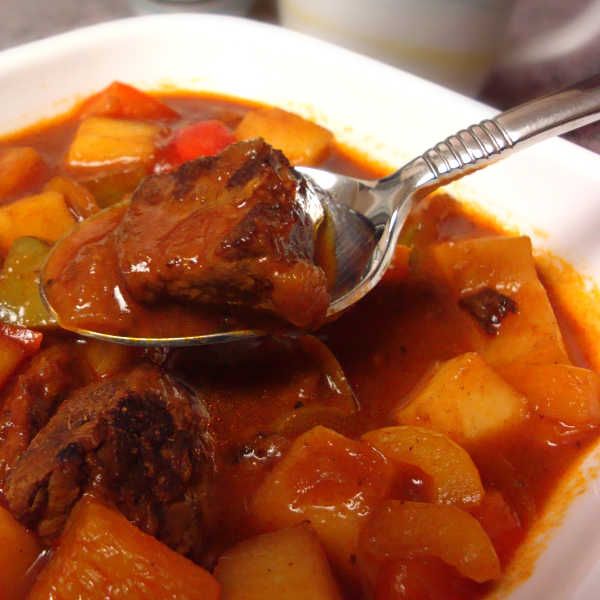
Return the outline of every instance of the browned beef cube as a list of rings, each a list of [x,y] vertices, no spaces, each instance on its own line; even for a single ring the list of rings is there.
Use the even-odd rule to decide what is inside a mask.
[[[123,375],[81,388],[69,396],[46,425],[40,430],[8,476],[5,494],[9,507],[15,516],[46,540],[51,540],[60,532],[72,507],[83,493],[92,492],[115,504],[124,515],[145,531],[157,536],[179,552],[188,554],[201,550],[206,518],[206,503],[213,459],[210,440],[207,434],[207,413],[196,395],[154,366],[142,365]]]
[[[33,358],[23,371],[16,376],[3,395],[0,416],[0,491],[4,488],[6,477],[38,431],[48,422],[54,412],[67,395],[82,384],[84,378],[81,372],[81,368],[76,356],[76,350],[71,344],[58,344],[45,349]]]
[[[117,230],[116,239],[120,268],[130,291],[136,299],[150,304],[164,298],[216,305],[227,304],[266,310],[299,327],[314,328],[323,323],[329,302],[326,275],[314,262],[314,224],[296,198],[297,187],[303,183],[283,155],[259,139],[232,145],[218,156],[203,158],[187,163],[174,172],[152,176],[145,180],[135,192],[130,206]]]

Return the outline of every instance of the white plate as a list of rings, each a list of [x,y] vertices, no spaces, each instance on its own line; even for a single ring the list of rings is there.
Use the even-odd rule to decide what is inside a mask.
[[[286,107],[314,119],[333,130],[339,139],[390,166],[398,165],[459,128],[493,114],[493,109],[436,85],[364,57],[302,35],[252,21],[210,15],[168,15],[118,21],[75,31],[0,53],[0,133],[9,132],[67,109],[76,99],[97,90],[116,78],[151,90],[167,85],[185,89],[214,91]],[[600,282],[600,157],[562,140],[551,140],[452,185],[453,192],[493,213],[503,221],[532,236],[535,243],[561,255],[596,282]],[[524,561],[516,561],[499,593],[503,596],[524,565],[531,564],[527,556],[539,550],[541,536],[546,547],[530,578],[512,590],[511,599],[570,598],[590,600],[600,598],[600,480],[589,475],[600,466],[600,450],[593,452],[566,486],[581,479],[582,472],[589,480],[586,491],[571,504],[560,526],[548,532],[547,525],[561,518],[560,502],[555,503],[538,528],[546,534],[533,533],[521,550]]]

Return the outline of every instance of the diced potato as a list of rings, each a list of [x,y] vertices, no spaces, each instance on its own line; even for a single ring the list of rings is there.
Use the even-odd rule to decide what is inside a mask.
[[[83,347],[83,351],[86,361],[93,373],[94,377],[101,379],[115,375],[129,366],[135,356],[135,352],[132,347],[98,340],[88,340]]]
[[[301,164],[306,166],[318,164],[325,157],[333,138],[332,134],[328,130],[297,115],[277,108],[260,108],[247,113],[239,124],[235,132],[238,140],[245,140],[260,137],[275,148],[281,150],[293,165]]]
[[[470,507],[479,504],[485,494],[477,468],[467,452],[445,435],[432,430],[413,426],[397,426],[370,431],[361,438],[377,448],[393,463],[408,464],[417,467],[432,479],[433,501],[439,504],[454,504],[459,506]]]
[[[394,415],[397,422],[405,425],[418,425],[433,429],[447,435],[459,444],[473,444],[494,435],[508,431],[522,423],[527,416],[527,400],[507,383],[475,353],[466,353],[443,363],[426,376],[409,394],[408,398],[395,410]]]
[[[456,568],[461,575],[477,582],[483,582],[496,579],[501,575],[500,564],[494,548],[489,538],[478,521],[468,513],[456,507],[414,502],[404,502],[391,500],[386,502],[377,509],[362,531],[360,538],[361,558],[369,562],[382,563],[389,560],[421,556],[429,556],[436,557]]]
[[[58,547],[48,564],[39,575],[28,600],[75,600],[81,598],[88,600],[120,599],[137,600],[152,598],[175,598],[183,600],[219,600],[221,587],[211,574],[137,528],[118,512],[89,497],[84,497],[76,506],[70,516]]]
[[[513,364],[500,369],[500,375],[527,398],[532,412],[545,417],[572,425],[600,424],[600,376],[591,370],[562,364],[536,365]]]
[[[523,363],[569,363],[560,330],[546,292],[537,275],[529,237],[485,237],[435,244],[427,247],[417,254],[415,262],[417,270],[427,279],[432,279],[442,286],[450,303],[451,316],[457,322],[468,346],[479,352],[490,365],[497,366],[517,361]],[[460,308],[458,302],[473,294],[487,289],[500,293],[516,303],[516,313],[509,312],[495,332],[487,333],[480,323],[464,308]]]
[[[67,155],[67,164],[72,167],[100,167],[117,164],[151,161],[154,155],[156,139],[161,130],[160,126],[148,123],[115,119],[102,117],[90,117],[81,122]]]
[[[63,195],[54,191],[48,191],[40,194],[26,197],[7,205],[0,207],[0,250],[5,253],[9,250],[13,242],[18,238],[25,236],[33,236],[49,242],[53,242],[59,239],[73,227],[75,220],[68,208]]]
[[[33,180],[43,167],[43,160],[37,151],[30,147],[16,147],[4,149],[0,151],[0,200],[13,193],[17,192]]]
[[[372,510],[388,495],[395,471],[388,461],[376,450],[364,442],[352,440],[324,427],[318,426],[297,438],[288,452],[267,476],[252,499],[251,510],[258,527],[265,531],[273,530],[309,521],[317,533],[334,564],[349,576],[355,575],[355,559],[359,530]]]
[[[55,191],[63,194],[64,198],[71,209],[77,216],[78,220],[82,220],[90,216],[99,211],[99,207],[92,193],[86,188],[72,179],[61,176],[56,176],[47,183],[45,187],[45,191]]]
[[[313,600],[342,600],[324,552],[316,536],[307,524],[302,524],[295,527],[261,535],[243,541],[222,555],[215,570],[215,576],[222,586],[222,600],[303,600],[309,598]]]
[[[40,281],[40,273],[49,251],[50,247],[46,242],[34,237],[21,237],[14,241],[10,249],[0,272],[0,320],[28,327],[45,327],[55,324],[55,320],[42,300],[39,287]]]
[[[27,582],[26,575],[29,568],[42,550],[34,536],[15,520],[7,510],[0,506],[0,599],[5,600],[20,600],[24,597],[27,590]]]

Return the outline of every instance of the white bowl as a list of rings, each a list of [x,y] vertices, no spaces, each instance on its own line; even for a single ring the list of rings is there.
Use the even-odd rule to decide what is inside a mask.
[[[117,21],[79,30],[0,53],[0,133],[9,132],[65,110],[76,100],[117,79],[149,89],[171,86],[184,89],[212,91],[278,105],[312,118],[333,130],[340,140],[391,167],[402,163],[459,128],[493,114],[493,109],[419,78],[329,44],[276,27],[236,18],[196,14],[157,16]],[[452,192],[492,213],[508,225],[532,236],[534,243],[565,258],[589,278],[590,285],[600,282],[600,165],[600,157],[562,140],[551,140],[452,185]],[[600,445],[562,485],[549,509],[532,532],[496,594],[515,599],[559,598],[596,599],[600,596],[600,527],[596,526],[600,509]],[[571,497],[575,491],[582,491],[566,510],[561,498]],[[522,576],[541,550],[530,577],[522,582]]]

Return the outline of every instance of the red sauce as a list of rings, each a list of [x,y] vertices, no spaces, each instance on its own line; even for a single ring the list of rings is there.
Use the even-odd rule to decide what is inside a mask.
[[[218,535],[212,541],[207,563],[232,544],[256,532],[249,513],[249,500],[263,478],[289,447],[295,436],[320,422],[350,437],[393,423],[391,413],[432,365],[470,350],[460,334],[443,298],[408,269],[406,246],[400,247],[393,265],[376,289],[334,322],[317,332],[339,362],[352,389],[313,342],[274,339],[237,346],[189,349],[154,354],[167,368],[183,375],[207,401],[217,446],[218,479],[215,506]],[[559,479],[598,435],[594,428],[577,429],[548,422],[546,443],[531,439],[530,431],[522,429],[513,435],[492,440],[472,452],[486,489],[500,491],[514,512],[516,527],[498,533],[496,549],[505,567],[540,512]],[[457,201],[443,194],[425,198],[406,225],[401,242],[418,247],[434,242],[503,234],[491,221],[465,212]],[[76,121],[69,117],[1,142],[0,146],[30,145],[41,151],[48,166],[48,176],[68,172],[63,165],[64,155],[76,128]],[[219,119],[234,128],[250,106],[237,101],[189,95],[167,95],[163,99],[182,115],[182,124],[202,119]],[[321,166],[361,177],[378,177],[378,170],[336,146]],[[407,500],[422,500],[429,483],[426,474],[409,468],[395,486],[394,497]],[[490,584],[456,583],[457,574],[452,569],[434,564],[438,589],[447,584],[461,590],[461,599],[482,597],[490,588]],[[584,366],[585,351],[571,334],[568,318],[559,318],[573,361]],[[104,285],[118,286],[120,282],[108,281],[111,268],[104,269],[98,279]],[[99,237],[112,226],[109,216],[98,222]],[[110,267],[111,257],[103,254],[96,262],[100,268]],[[344,584],[348,597],[362,597],[351,584]],[[495,519],[493,506],[482,518]],[[175,311],[173,318],[179,328],[181,315]],[[142,318],[153,319],[150,308]],[[355,412],[353,394],[360,408]]]

